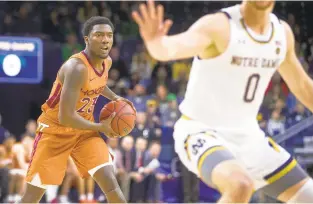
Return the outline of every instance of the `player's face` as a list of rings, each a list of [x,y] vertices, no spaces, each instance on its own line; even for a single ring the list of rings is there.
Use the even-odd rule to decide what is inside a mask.
[[[110,51],[113,43],[113,33],[112,29],[109,25],[105,24],[100,24],[94,26],[88,37],[88,43],[87,45],[89,49],[92,53],[100,58],[104,59],[108,57]]]
[[[254,8],[256,8],[258,10],[266,10],[273,7],[275,2],[274,0],[265,0],[261,1],[257,0],[258,1],[254,0],[250,0],[247,2],[254,6]]]

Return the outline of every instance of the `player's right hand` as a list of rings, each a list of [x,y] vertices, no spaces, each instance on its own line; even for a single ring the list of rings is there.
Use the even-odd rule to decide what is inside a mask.
[[[172,21],[168,19],[164,21],[164,9],[162,5],[155,6],[155,4],[153,0],[148,0],[148,6],[145,4],[140,4],[139,8],[141,12],[137,11],[132,12],[132,16],[135,21],[138,25],[139,27],[140,33],[144,41],[150,41],[158,38],[163,36],[167,34],[172,24]]]
[[[107,119],[100,121],[100,124],[99,131],[104,133],[107,137],[114,138],[120,137],[119,135],[115,133],[111,127],[111,123],[116,114],[114,111]]]

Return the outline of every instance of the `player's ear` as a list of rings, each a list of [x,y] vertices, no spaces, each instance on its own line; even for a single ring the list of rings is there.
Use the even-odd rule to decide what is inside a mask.
[[[89,41],[87,40],[89,40],[88,37],[89,36],[84,36],[84,40],[86,45],[90,44],[89,43]]]

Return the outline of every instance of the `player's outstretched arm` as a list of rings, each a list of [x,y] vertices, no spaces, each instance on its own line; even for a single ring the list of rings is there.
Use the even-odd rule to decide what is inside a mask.
[[[167,61],[188,58],[196,56],[205,51],[210,45],[215,44],[221,30],[227,32],[226,26],[228,26],[228,19],[224,14],[220,13],[205,16],[196,21],[187,31],[173,36],[168,36],[167,34],[173,22],[169,20],[164,20],[164,9],[162,5],[155,6],[154,1],[149,0],[147,5],[142,3],[139,7],[139,11],[134,11],[132,14],[133,18],[139,27],[140,33],[151,56],[160,61]]]
[[[79,98],[80,91],[83,86],[87,81],[88,73],[86,68],[84,64],[79,61],[75,59],[71,59],[63,65],[62,70],[60,73],[60,76],[63,82],[63,85],[60,98],[59,119],[60,124],[74,128],[81,129],[85,129],[104,132],[109,131],[106,129],[110,128],[110,121],[106,122],[109,124],[99,123],[95,123],[85,119],[79,115],[76,111],[76,105]],[[108,120],[112,120],[111,116]]]
[[[284,61],[281,65],[278,71],[287,84],[292,93],[296,96],[299,101],[305,105],[313,113],[313,81],[308,75],[303,68],[296,55],[295,50],[295,41],[293,33],[290,27],[287,23],[283,22],[286,30],[287,36],[287,52],[286,57]]]

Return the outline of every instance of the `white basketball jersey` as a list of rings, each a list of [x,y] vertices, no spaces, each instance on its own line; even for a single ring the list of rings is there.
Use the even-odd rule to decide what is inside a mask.
[[[256,118],[265,93],[272,76],[284,59],[286,54],[286,39],[284,26],[274,14],[270,14],[270,18],[271,24],[267,34],[263,35],[259,35],[255,33],[244,24],[240,10],[240,6],[237,5],[221,10],[229,15],[230,27],[230,39],[227,50],[217,57],[210,59],[204,59],[194,58],[185,97],[180,106],[180,111],[187,116],[193,119],[203,123],[210,127],[225,129],[249,130],[259,128]]]

